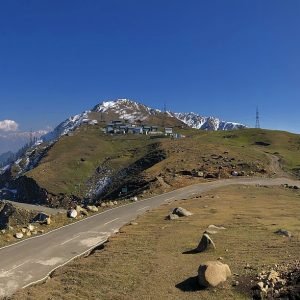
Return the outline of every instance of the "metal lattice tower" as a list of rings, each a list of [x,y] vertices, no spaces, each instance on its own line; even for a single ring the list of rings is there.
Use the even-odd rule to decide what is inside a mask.
[[[259,111],[257,106],[256,111],[256,123],[255,128],[260,128],[260,124]]]

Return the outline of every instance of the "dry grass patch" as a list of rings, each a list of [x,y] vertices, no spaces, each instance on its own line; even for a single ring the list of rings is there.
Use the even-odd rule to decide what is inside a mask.
[[[165,205],[140,217],[137,226],[129,225],[122,228],[121,232],[110,239],[103,249],[96,250],[90,257],[78,259],[56,271],[46,283],[34,286],[18,292],[12,299],[151,299],[249,299],[249,289],[250,279],[267,265],[293,261],[299,257],[300,214],[300,196],[299,192],[278,187],[259,187],[231,186],[203,194],[201,198],[177,201],[169,205]],[[240,286],[231,287],[231,280],[218,288],[202,290],[198,288],[195,278],[200,263],[209,260],[215,260],[219,257],[223,257],[225,263],[229,264],[233,273],[240,274],[232,279],[240,281]],[[217,249],[197,254],[182,254],[196,247],[203,232],[209,224],[222,225],[228,228],[212,236]],[[191,217],[170,221],[164,219],[171,209],[180,205],[194,213]],[[292,240],[273,234],[279,228],[290,230],[294,235]],[[245,269],[246,264],[250,265],[253,269]]]

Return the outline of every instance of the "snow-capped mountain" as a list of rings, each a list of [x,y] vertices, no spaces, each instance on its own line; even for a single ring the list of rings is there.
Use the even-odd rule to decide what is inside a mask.
[[[234,122],[226,122],[214,117],[205,117],[195,113],[186,113],[162,112],[161,110],[152,108],[141,103],[127,99],[116,99],[118,100],[105,101],[97,105],[92,109],[71,117],[66,120],[57,126],[53,131],[48,133],[42,137],[43,141],[52,141],[58,139],[60,136],[65,135],[74,130],[83,124],[96,124],[100,121],[110,122],[117,119],[132,122],[139,120],[145,123],[161,125],[163,121],[166,126],[174,126],[187,125],[188,127],[205,130],[230,130],[244,128],[247,126]]]
[[[145,105],[132,100],[124,99],[119,99],[114,101],[107,101],[97,105],[91,111],[102,113],[110,114],[121,119],[125,119],[131,121],[138,120],[138,119],[142,121],[146,120],[151,116],[158,116],[163,114],[160,110],[151,108]]]
[[[42,136],[42,140],[45,142],[51,141],[55,140],[61,136],[65,135],[72,131],[84,123],[89,121],[88,115],[90,111],[86,111],[82,113],[74,116],[72,116],[61,123],[52,131]]]
[[[228,122],[222,121],[219,119],[215,117],[205,117],[201,116],[198,114],[192,112],[190,113],[173,113],[174,117],[175,117],[183,122],[190,127],[193,128],[205,130],[231,130],[245,128],[246,126],[242,124],[234,122]]]
[[[163,117],[164,113],[160,110],[151,108],[145,105],[131,100],[125,99],[117,99],[119,100],[103,102],[94,107],[93,111],[103,113],[108,113],[120,119],[126,119],[130,121],[139,119],[143,121],[148,121],[149,117]],[[215,117],[205,117],[195,113],[176,113],[168,111],[166,113],[168,117],[174,118],[182,122],[188,126],[192,128],[208,130],[229,130],[236,129],[245,128],[246,126],[242,124],[234,122],[229,122],[223,121]]]

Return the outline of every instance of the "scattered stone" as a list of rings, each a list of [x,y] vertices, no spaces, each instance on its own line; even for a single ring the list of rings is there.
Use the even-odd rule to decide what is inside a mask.
[[[215,245],[211,238],[210,238],[208,234],[204,233],[196,249],[197,252],[202,252],[206,250],[207,250],[207,249],[211,244],[215,250],[216,249]]]
[[[46,219],[50,217],[48,214],[41,212],[39,213],[33,218],[33,222],[39,223],[42,224],[46,223]]]
[[[209,224],[208,229],[215,230],[225,230],[226,228],[222,226],[210,225]]]
[[[233,281],[232,284],[233,287],[239,286],[239,281]]]
[[[77,215],[81,214],[87,216],[88,216],[88,214],[87,210],[78,205],[76,205],[76,208],[75,208],[77,212]]]
[[[27,229],[31,232],[35,230],[35,226],[31,224],[29,224],[27,228]]]
[[[104,208],[105,207],[107,206],[105,202],[101,202],[100,206]]]
[[[18,239],[22,239],[24,235],[23,234],[22,232],[19,232],[15,234],[15,237]]]
[[[168,220],[174,220],[179,218],[180,217],[176,214],[171,213],[165,218]]]
[[[68,217],[72,218],[76,218],[78,214],[77,212],[78,211],[74,209],[70,209],[67,214],[68,216]]]
[[[139,224],[136,222],[130,222],[130,225],[134,225],[135,226]]]
[[[98,208],[94,205],[90,205],[92,206],[88,205],[87,208],[88,211],[93,212],[98,212]]]
[[[285,236],[290,238],[292,237],[292,233],[289,231],[284,229],[280,229],[275,232],[276,234]]]
[[[201,286],[208,287],[215,287],[221,283],[226,281],[231,275],[231,272],[229,266],[218,261],[209,261],[200,265],[198,271],[198,281]]]
[[[174,209],[172,213],[173,214],[175,214],[179,216],[180,217],[187,216],[191,216],[192,214],[192,213],[185,209],[181,207],[178,207]]]

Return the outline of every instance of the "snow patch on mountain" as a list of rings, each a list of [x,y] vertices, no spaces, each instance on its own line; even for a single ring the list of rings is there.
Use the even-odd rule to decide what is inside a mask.
[[[42,139],[44,142],[51,141],[55,140],[64,135],[68,134],[69,132],[74,130],[82,124],[88,120],[88,115],[91,111],[86,111],[81,114],[76,115],[69,118],[63,122],[61,123],[52,131],[43,136]]]
[[[173,116],[187,125],[192,128],[206,130],[229,130],[245,128],[246,126],[242,124],[233,122],[228,122],[222,121],[218,118],[212,117],[205,117],[201,116],[198,114],[192,112],[190,113],[174,113]]]

